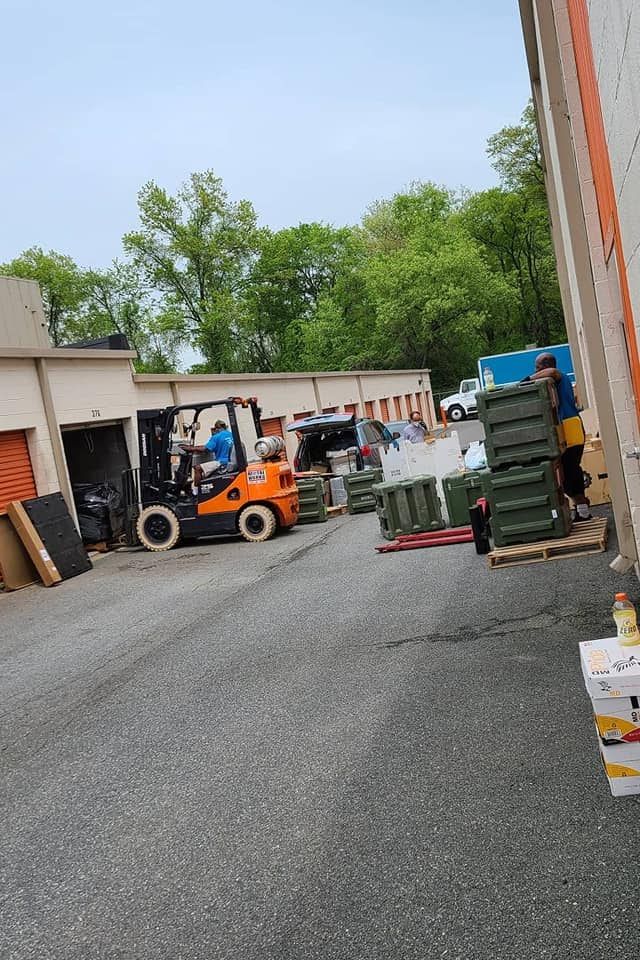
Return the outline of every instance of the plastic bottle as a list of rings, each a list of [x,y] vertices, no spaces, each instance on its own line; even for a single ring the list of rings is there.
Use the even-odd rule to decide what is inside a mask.
[[[490,367],[486,367],[483,372],[486,390],[490,391],[495,389],[495,384],[493,372]]]
[[[626,593],[616,593],[612,610],[613,616],[617,629],[617,636],[619,644],[626,646],[640,644],[640,632],[638,628],[636,611],[634,606],[630,601]]]

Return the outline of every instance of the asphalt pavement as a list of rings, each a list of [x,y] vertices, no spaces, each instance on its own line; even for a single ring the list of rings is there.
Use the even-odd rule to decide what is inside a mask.
[[[606,555],[491,571],[469,544],[383,556],[375,554],[376,520],[370,515],[295,530],[264,545],[206,542],[160,555],[123,551],[101,558],[92,572],[49,590],[37,587],[0,597],[1,794],[0,811],[0,956],[14,960],[316,960],[427,960],[605,959],[634,957],[638,943],[636,907],[639,804],[632,798],[613,800],[601,770],[577,653],[578,640],[611,634],[610,604],[616,588],[639,594],[635,577],[617,577],[607,568],[616,548]]]

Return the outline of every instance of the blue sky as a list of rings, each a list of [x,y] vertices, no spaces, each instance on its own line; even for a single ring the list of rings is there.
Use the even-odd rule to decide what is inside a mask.
[[[485,139],[503,125],[517,120],[530,94],[516,0],[342,0],[313,5],[287,0],[246,0],[242,3],[195,0],[169,4],[166,0],[109,0],[105,2],[3,0],[3,53],[0,61],[5,139],[0,155],[0,263],[34,243],[72,255],[81,266],[102,266],[121,253],[120,236],[136,225],[136,192],[149,178],[174,191],[191,171],[211,168],[222,178],[231,197],[251,199],[262,223],[276,228],[302,221],[356,222],[370,202],[392,194],[414,179],[430,179],[455,187],[482,188],[496,181],[485,157]]]

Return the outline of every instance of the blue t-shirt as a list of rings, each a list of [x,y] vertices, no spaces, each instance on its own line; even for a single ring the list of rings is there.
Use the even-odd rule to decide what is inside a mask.
[[[212,435],[205,444],[206,449],[210,451],[213,455],[215,460],[223,464],[229,463],[232,449],[234,445],[233,436],[230,430],[226,429]]]
[[[562,421],[579,416],[579,411],[576,403],[572,384],[568,376],[561,372],[560,379],[556,381],[556,386],[558,398],[558,407],[559,419]]]

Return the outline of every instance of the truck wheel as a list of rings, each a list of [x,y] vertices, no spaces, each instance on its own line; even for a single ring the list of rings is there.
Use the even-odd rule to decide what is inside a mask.
[[[178,519],[171,509],[163,505],[152,505],[144,508],[139,515],[136,527],[139,540],[146,549],[155,552],[167,551],[176,545],[180,538],[180,527]]]
[[[447,414],[447,418],[451,421],[456,422],[460,422],[466,418],[466,411],[461,405],[455,404],[448,408]]]
[[[277,526],[275,514],[269,507],[261,504],[256,504],[245,507],[240,514],[238,520],[239,532],[245,540],[252,542],[260,542],[268,540],[274,535]]]

